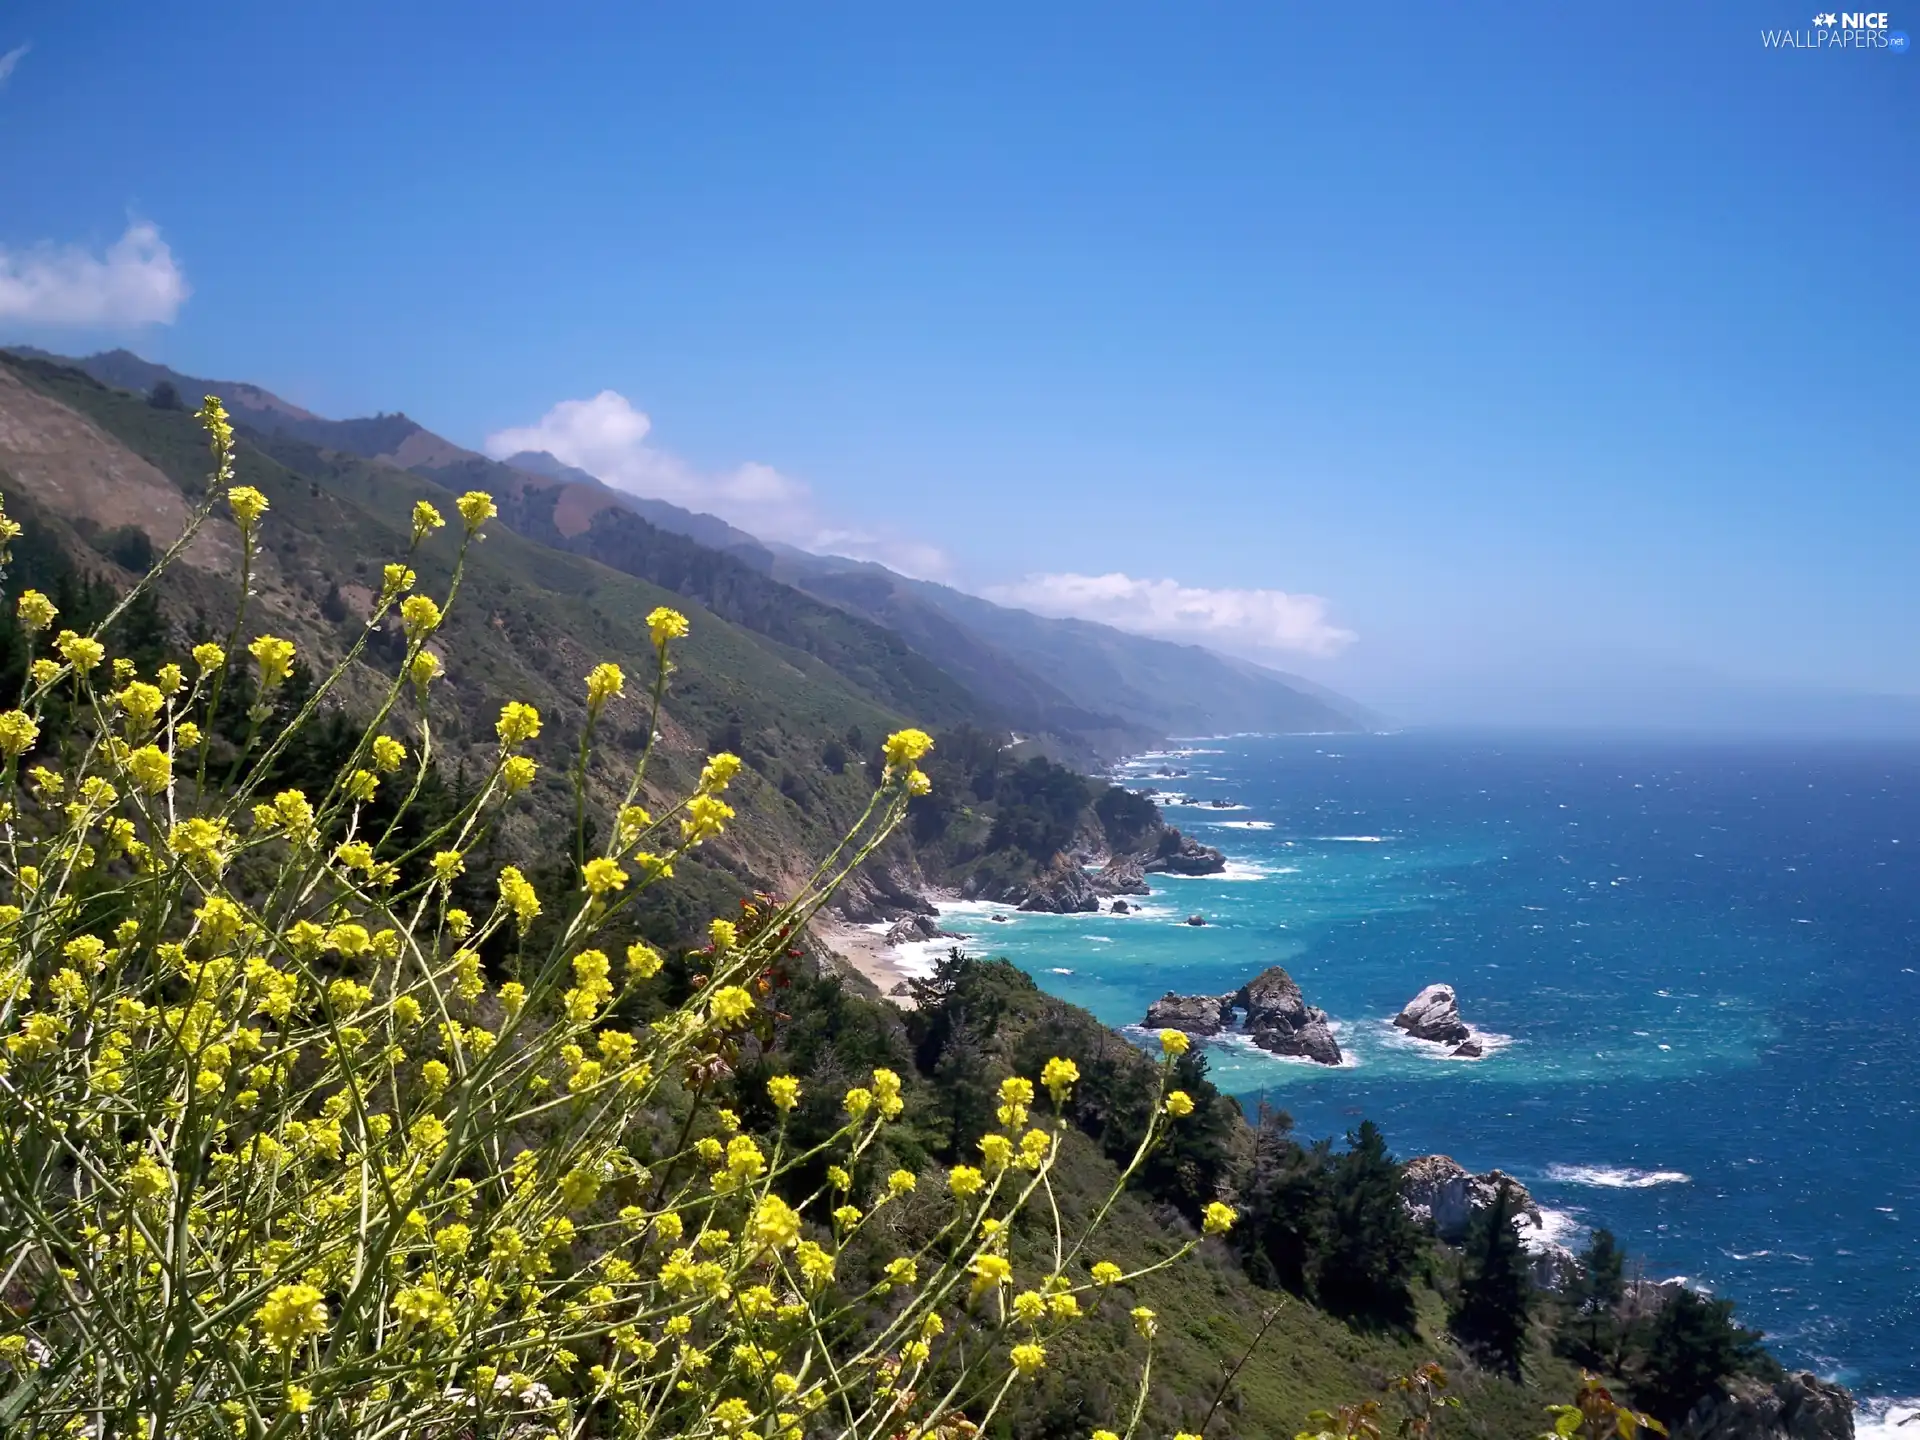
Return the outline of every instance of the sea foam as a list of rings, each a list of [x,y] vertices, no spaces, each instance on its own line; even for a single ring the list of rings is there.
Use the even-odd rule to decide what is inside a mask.
[[[1684,1172],[1668,1170],[1643,1170],[1627,1167],[1552,1164],[1547,1167],[1547,1178],[1563,1183],[1614,1189],[1639,1189],[1671,1184],[1689,1184],[1692,1177]]]
[[[1854,1423],[1855,1440],[1912,1440],[1920,1431],[1920,1398],[1862,1397],[1857,1399]]]

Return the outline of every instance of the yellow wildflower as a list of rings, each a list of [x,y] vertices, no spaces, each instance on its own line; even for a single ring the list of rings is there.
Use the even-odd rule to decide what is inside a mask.
[[[1187,1091],[1175,1090],[1168,1094],[1165,1101],[1165,1108],[1168,1114],[1176,1118],[1184,1118],[1194,1111],[1194,1103]]]
[[[892,770],[911,765],[933,749],[933,738],[921,729],[905,729],[890,735],[883,746],[883,754],[887,767]]]
[[[235,486],[228,491],[228,504],[235,520],[243,532],[250,530],[260,516],[268,510],[269,504],[266,496],[253,486]]]
[[[263,634],[247,647],[259,667],[263,686],[272,687],[283,683],[290,675],[295,653],[295,646],[290,640]]]
[[[1032,1380],[1046,1364],[1046,1350],[1041,1344],[1029,1342],[1012,1347],[1010,1357],[1014,1370],[1021,1379]]]
[[[667,607],[656,607],[645,619],[652,640],[657,649],[663,650],[670,640],[684,637],[688,632],[688,621],[684,615]]]
[[[782,1249],[794,1245],[799,1238],[800,1220],[798,1215],[780,1196],[769,1194],[761,1199],[756,1206],[751,1221],[750,1232],[754,1241],[763,1248]]]
[[[739,757],[731,753],[723,752],[709,757],[703,766],[698,787],[701,793],[716,794],[725,789],[738,772],[742,763]]]
[[[791,1111],[797,1106],[800,1094],[800,1083],[795,1077],[788,1075],[779,1075],[770,1078],[767,1083],[768,1096],[776,1108],[782,1111]]]
[[[476,530],[488,519],[499,513],[491,496],[485,492],[475,490],[464,493],[455,504],[469,532]]]
[[[730,985],[718,988],[709,999],[709,1012],[715,1023],[724,1026],[732,1026],[743,1020],[752,1012],[755,1005],[751,996],[743,987]]]
[[[1190,1037],[1184,1032],[1174,1029],[1164,1029],[1159,1032],[1158,1038],[1165,1054],[1171,1057],[1177,1057],[1185,1053],[1190,1045]]]
[[[97,640],[81,636],[70,630],[63,630],[55,642],[55,648],[77,673],[83,674],[100,664],[105,657],[104,647]]]
[[[36,589],[29,589],[22,592],[16,606],[16,613],[23,626],[30,631],[41,631],[49,628],[59,612],[46,595]]]
[[[1042,1083],[1049,1091],[1056,1104],[1063,1103],[1074,1082],[1080,1078],[1077,1066],[1072,1060],[1054,1056],[1044,1065],[1042,1073]]]
[[[1203,1231],[1209,1235],[1223,1235],[1237,1222],[1237,1211],[1223,1203],[1217,1201],[1209,1204],[1206,1208],[1203,1219]]]
[[[39,736],[39,725],[29,716],[18,709],[0,713],[0,753],[8,759],[15,759],[33,746]]]
[[[415,502],[412,513],[412,537],[415,544],[431,531],[441,528],[445,525],[445,520],[435,506],[425,500]]]
[[[603,662],[594,666],[586,678],[587,696],[590,711],[598,711],[608,699],[620,697],[623,693],[624,675],[619,665],[609,662]]]
[[[514,700],[503,706],[496,727],[496,733],[503,746],[516,745],[537,737],[541,731],[541,718],[537,709],[532,705]]]
[[[598,899],[610,892],[623,889],[629,878],[628,873],[610,858],[596,857],[585,864],[582,873],[582,882],[589,894]]]
[[[323,1333],[330,1321],[321,1290],[310,1284],[298,1283],[276,1287],[254,1317],[269,1347],[285,1351],[293,1349],[305,1340]]]
[[[167,753],[152,745],[148,745],[132,752],[125,761],[126,772],[143,792],[151,794],[165,789],[172,779],[172,760]]]
[[[408,637],[417,641],[433,633],[440,625],[442,618],[440,609],[436,602],[426,595],[414,594],[402,601],[399,608],[402,622]]]

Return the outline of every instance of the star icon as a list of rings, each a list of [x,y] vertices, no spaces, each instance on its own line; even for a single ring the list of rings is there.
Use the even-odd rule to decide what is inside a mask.
[[[1837,23],[1837,16],[1832,12],[1823,12],[1813,17],[1812,23],[1817,26],[1830,27]]]

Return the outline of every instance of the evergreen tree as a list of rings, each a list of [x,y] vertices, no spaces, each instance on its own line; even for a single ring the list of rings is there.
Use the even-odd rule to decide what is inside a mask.
[[[1330,1191],[1330,1145],[1325,1140],[1307,1149],[1290,1138],[1291,1118],[1263,1104],[1256,1119],[1252,1173],[1245,1187],[1242,1221],[1235,1231],[1249,1274],[1262,1284],[1279,1286],[1297,1295],[1307,1296],[1312,1262],[1324,1246]]]
[[[1569,1286],[1564,1298],[1570,1320],[1559,1339],[1559,1348],[1571,1358],[1591,1366],[1605,1363],[1619,1327],[1615,1312],[1624,1294],[1624,1255],[1610,1229],[1596,1229],[1579,1258],[1580,1272]]]
[[[1482,1361],[1517,1378],[1525,1346],[1532,1293],[1527,1257],[1515,1226],[1518,1204],[1512,1185],[1503,1177],[1492,1203],[1475,1216],[1465,1249],[1465,1268],[1458,1297],[1449,1315],[1450,1329]]]
[[[1411,1286],[1425,1240],[1400,1199],[1402,1167],[1388,1154],[1383,1136],[1373,1122],[1365,1121],[1348,1138],[1348,1149],[1329,1167],[1324,1246],[1315,1268],[1314,1288],[1321,1305],[1348,1320],[1367,1325],[1410,1330],[1415,1320]]]
[[[155,409],[171,411],[178,411],[186,409],[173,382],[163,379],[156,384],[148,394],[148,403]]]
[[[1646,1331],[1635,1391],[1640,1404],[1670,1425],[1677,1425],[1699,1400],[1720,1391],[1726,1379],[1766,1362],[1759,1333],[1741,1328],[1731,1319],[1732,1302],[1703,1297],[1682,1288],[1656,1313]]]

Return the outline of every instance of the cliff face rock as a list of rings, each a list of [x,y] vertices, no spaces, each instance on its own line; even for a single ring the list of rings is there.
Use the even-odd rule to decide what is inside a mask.
[[[1143,1024],[1150,1029],[1176,1029],[1192,1035],[1211,1036],[1217,1034],[1231,1022],[1234,995],[1206,996],[1202,995],[1186,996],[1169,993],[1148,1008]]]
[[[1098,911],[1099,895],[1087,873],[1067,854],[1056,855],[1046,869],[1031,882],[1016,908],[1023,911],[1060,914]]]
[[[1414,1038],[1446,1045],[1458,1045],[1471,1039],[1471,1030],[1460,1018],[1455,992],[1449,985],[1434,984],[1426,987],[1406,1005],[1392,1023]]]
[[[1143,1023],[1148,1028],[1171,1028],[1202,1036],[1216,1035],[1233,1023],[1236,1011],[1243,1014],[1245,1031],[1255,1044],[1275,1054],[1309,1059],[1322,1064],[1339,1065],[1343,1058],[1324,1011],[1306,1005],[1299,987],[1283,968],[1274,965],[1232,994],[1212,996],[1167,994],[1150,1006]]]
[[[1851,1440],[1855,1433],[1853,1396],[1846,1389],[1802,1371],[1771,1384],[1753,1379],[1735,1380],[1726,1394],[1701,1400],[1675,1434],[1675,1440]]]
[[[1136,856],[1115,855],[1092,878],[1093,887],[1101,893],[1111,895],[1146,895],[1152,893],[1144,877],[1143,862]]]
[[[1144,873],[1168,873],[1189,876],[1196,876],[1221,873],[1226,867],[1225,856],[1218,849],[1204,845],[1182,834],[1179,830],[1169,827],[1161,835],[1152,852],[1145,860],[1142,867]]]
[[[1516,1229],[1530,1257],[1533,1283],[1540,1288],[1559,1291],[1578,1274],[1578,1261],[1569,1249],[1548,1238],[1541,1210],[1522,1184],[1496,1169],[1477,1176],[1447,1156],[1434,1155],[1415,1158],[1406,1165],[1402,1182],[1402,1201],[1416,1220],[1431,1223],[1439,1240],[1456,1246],[1466,1240],[1473,1218],[1493,1204],[1503,1179],[1512,1188],[1517,1206]]]
[[[936,916],[938,909],[921,893],[926,887],[926,879],[913,864],[893,866],[870,863],[850,877],[835,894],[833,907],[850,923],[865,924],[916,916]]]

